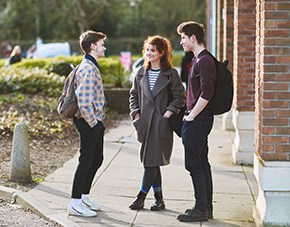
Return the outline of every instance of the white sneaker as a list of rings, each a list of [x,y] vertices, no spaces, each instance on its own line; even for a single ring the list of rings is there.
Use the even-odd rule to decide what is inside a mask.
[[[82,198],[82,201],[84,205],[85,205],[90,209],[94,211],[99,211],[101,210],[101,206],[93,202],[88,198]]]
[[[73,206],[70,204],[69,203],[68,210],[68,214],[70,215],[79,216],[88,217],[92,217],[97,216],[97,213],[93,211],[86,206],[85,206],[82,204],[77,205]]]

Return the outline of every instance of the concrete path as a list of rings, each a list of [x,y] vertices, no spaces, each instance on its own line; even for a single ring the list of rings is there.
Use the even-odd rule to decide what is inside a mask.
[[[77,155],[63,166],[48,177],[34,189],[21,195],[19,201],[28,205],[40,213],[64,226],[83,226],[90,227],[99,226],[118,227],[124,226],[145,227],[198,226],[230,227],[239,226],[255,226],[252,216],[254,202],[257,195],[257,186],[252,167],[241,166],[232,164],[231,159],[232,140],[234,136],[233,132],[223,131],[221,127],[221,117],[216,117],[215,124],[209,139],[210,147],[210,161],[212,166],[214,186],[214,219],[207,222],[189,223],[181,223],[176,218],[178,214],[183,213],[185,209],[192,207],[194,201],[191,180],[189,174],[184,168],[184,160],[183,147],[180,138],[175,137],[173,156],[170,165],[162,168],[163,185],[166,210],[159,212],[150,212],[150,207],[153,202],[153,194],[151,190],[145,202],[145,209],[138,212],[130,210],[128,206],[139,191],[143,170],[139,160],[139,145],[135,138],[135,133],[129,118],[122,121],[118,127],[109,131],[105,136],[105,160],[94,181],[90,198],[102,205],[102,211],[98,212],[98,217],[88,218],[68,216],[66,212],[67,206],[70,201],[70,195],[73,175],[77,164]]]

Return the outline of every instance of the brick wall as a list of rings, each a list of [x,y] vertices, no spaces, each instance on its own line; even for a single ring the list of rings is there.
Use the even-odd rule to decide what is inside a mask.
[[[261,0],[257,0],[256,28],[256,79],[255,83],[256,99],[255,98],[256,118],[255,132],[256,134],[256,149],[263,160],[273,160],[290,161],[290,87],[290,34],[290,4],[289,0],[269,1]]]
[[[241,111],[254,111],[254,95],[255,87],[254,83],[255,69],[255,33],[256,25],[255,21],[256,13],[256,2],[253,0],[234,0],[234,48],[233,53],[234,62],[233,69],[235,89],[235,93],[233,105],[236,110]]]

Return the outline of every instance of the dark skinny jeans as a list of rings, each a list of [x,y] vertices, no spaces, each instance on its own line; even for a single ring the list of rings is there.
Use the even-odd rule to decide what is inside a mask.
[[[212,200],[213,188],[211,168],[210,164],[208,160],[208,136],[212,128],[213,124],[213,116],[209,110],[205,109],[192,121],[184,121],[182,129],[182,141],[184,146],[185,152],[185,167],[189,172],[191,176],[194,190],[195,194],[195,208],[203,211],[207,210],[212,212]]]
[[[73,120],[74,124],[77,129],[79,134],[80,144],[80,151],[79,161],[74,177],[72,191],[72,198],[80,199],[82,194],[89,194],[92,183],[96,173],[102,164],[103,160],[103,140],[105,127],[103,126],[102,122],[99,121],[97,125],[92,128],[88,125],[84,119],[80,118],[81,119],[75,118]]]

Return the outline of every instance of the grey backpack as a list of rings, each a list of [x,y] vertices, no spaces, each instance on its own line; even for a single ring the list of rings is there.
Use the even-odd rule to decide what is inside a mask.
[[[77,67],[73,69],[67,77],[63,88],[62,94],[59,98],[58,103],[58,108],[57,110],[60,115],[66,118],[73,118],[75,114],[78,110],[77,100],[75,95],[74,82],[76,72],[79,66],[77,66]]]

